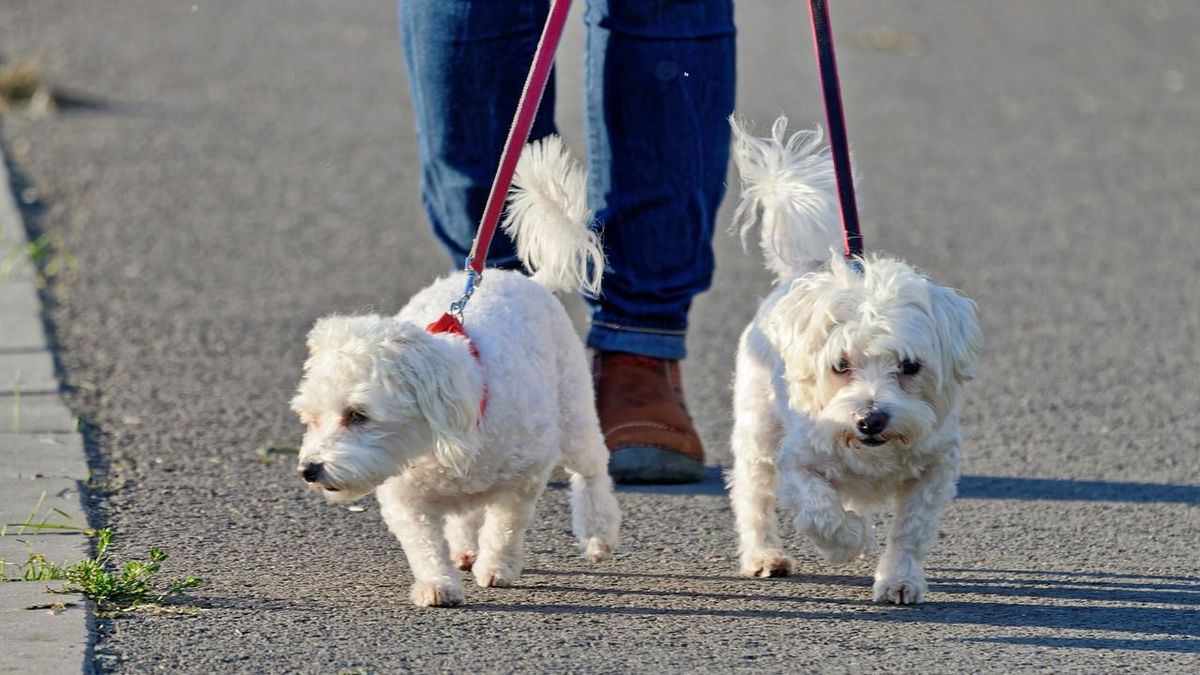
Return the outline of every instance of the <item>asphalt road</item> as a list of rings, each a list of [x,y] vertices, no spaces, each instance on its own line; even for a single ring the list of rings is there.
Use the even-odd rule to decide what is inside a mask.
[[[791,538],[800,574],[787,580],[735,578],[731,515],[717,479],[690,489],[624,491],[625,545],[615,560],[593,567],[574,557],[563,490],[549,490],[530,536],[529,571],[517,589],[469,590],[467,607],[420,611],[407,604],[408,570],[372,503],[363,513],[326,506],[301,488],[288,459],[263,462],[256,447],[297,444],[301,430],[286,407],[303,359],[303,333],[316,316],[371,307],[391,311],[448,265],[422,223],[413,132],[392,5],[386,0],[170,1],[5,0],[0,6],[0,56],[32,59],[76,101],[48,119],[0,121],[4,149],[21,177],[33,228],[57,237],[79,267],[50,285],[51,319],[71,405],[84,416],[96,485],[93,519],[116,529],[118,556],[139,555],[152,543],[169,551],[168,572],[204,576],[191,613],[145,613],[100,623],[95,665],[112,672],[565,671],[1200,671],[1200,347],[1200,5],[1186,0],[841,1],[833,9],[868,246],[896,252],[979,300],[989,347],[966,413],[965,478],[930,563],[931,602],[915,608],[876,607],[869,602],[869,563],[828,569],[808,544]],[[803,3],[753,0],[739,3],[740,111],[764,125],[781,109],[803,124],[821,118]],[[720,235],[718,281],[695,308],[686,381],[706,442],[718,455],[729,433],[729,383],[735,339],[768,284],[757,260]],[[560,122],[568,138],[579,147],[579,19],[561,55]]]

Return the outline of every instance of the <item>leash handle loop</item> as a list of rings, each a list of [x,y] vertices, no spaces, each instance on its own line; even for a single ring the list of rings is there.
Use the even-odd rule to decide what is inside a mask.
[[[844,252],[851,265],[861,272],[860,260],[863,254],[863,240],[860,230],[848,141],[828,7],[825,0],[809,0],[809,8],[812,25],[814,48],[817,58],[832,152],[844,234]]]

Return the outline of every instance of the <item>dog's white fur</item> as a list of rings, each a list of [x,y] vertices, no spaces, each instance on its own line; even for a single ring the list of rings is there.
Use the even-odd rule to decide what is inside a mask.
[[[596,412],[586,354],[571,322],[551,290],[597,290],[605,261],[585,204],[585,171],[569,158],[560,138],[552,137],[526,147],[517,168],[505,228],[514,236],[522,262],[535,272],[531,278],[516,272],[489,270],[466,310],[465,329],[480,353],[477,361],[462,337],[428,332],[424,327],[439,317],[463,291],[464,272],[440,279],[414,296],[397,316],[333,316],[319,319],[308,336],[309,357],[292,407],[308,426],[300,452],[300,465],[321,464],[314,486],[331,502],[349,502],[375,491],[388,526],[401,542],[415,578],[410,597],[416,605],[455,605],[463,600],[459,569],[470,569],[478,586],[509,586],[522,570],[524,536],[548,476],[560,459],[570,475],[573,528],[585,556],[595,562],[608,556],[617,544],[620,514],[607,471],[607,455]],[[486,390],[486,413],[479,414]]]
[[[922,563],[937,538],[942,511],[955,494],[962,438],[959,415],[963,383],[974,377],[983,346],[974,303],[895,259],[874,254],[863,261],[861,276],[839,254],[841,232],[832,164],[819,130],[786,136],[787,118],[779,117],[769,138],[753,138],[733,118],[734,155],[743,183],[733,226],[744,236],[758,223],[766,262],[778,281],[741,337],[737,356],[732,443],[734,464],[727,477],[738,531],[741,572],[751,576],[781,576],[790,573],[791,562],[782,551],[775,510],[777,499],[829,563],[842,564],[876,548],[872,512],[895,498],[895,515],[875,575],[874,600],[901,604],[921,602],[927,589]],[[883,433],[865,435],[857,424],[872,409],[891,414]],[[903,362],[920,365],[916,373],[902,373]]]

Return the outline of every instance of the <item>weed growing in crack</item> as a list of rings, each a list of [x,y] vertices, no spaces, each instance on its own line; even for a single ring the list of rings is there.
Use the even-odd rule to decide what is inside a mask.
[[[64,578],[67,583],[60,592],[81,592],[93,600],[101,612],[114,613],[131,611],[159,605],[169,598],[181,595],[201,585],[203,579],[191,575],[181,578],[156,582],[155,577],[160,573],[161,564],[169,557],[159,547],[150,546],[147,560],[127,561],[119,570],[111,571],[112,561],[108,551],[112,536],[112,531],[106,528],[97,531],[96,555],[66,568]]]
[[[51,278],[77,270],[78,264],[76,257],[66,250],[59,239],[46,232],[34,240],[13,245],[0,260],[0,280],[12,280],[24,269],[23,265],[27,260],[40,270],[45,278]]]
[[[24,565],[0,560],[0,572],[12,567],[18,568],[16,577],[1,575],[7,580],[42,581],[65,581],[61,588],[48,590],[54,593],[83,593],[95,602],[99,615],[108,616],[148,609],[161,609],[164,601],[183,595],[202,584],[201,577],[189,575],[175,579],[160,579],[161,565],[168,557],[166,552],[154,545],[149,548],[146,559],[126,561],[119,566],[110,554],[113,532],[108,528],[93,530],[70,524],[49,522],[49,516],[34,522],[41,507],[40,502],[25,522],[7,524],[0,536],[10,527],[19,528],[18,535],[28,531],[76,531],[96,538],[96,554],[70,565],[57,565],[31,549]],[[70,516],[54,508],[60,516],[70,520]]]

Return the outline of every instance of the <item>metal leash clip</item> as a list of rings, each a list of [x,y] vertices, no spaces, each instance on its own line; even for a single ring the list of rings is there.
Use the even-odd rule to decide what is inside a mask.
[[[472,268],[473,259],[469,256],[466,260],[465,271],[467,274],[466,284],[462,295],[450,305],[449,313],[457,318],[460,324],[463,322],[464,318],[463,314],[469,301],[482,281],[482,276]]]

